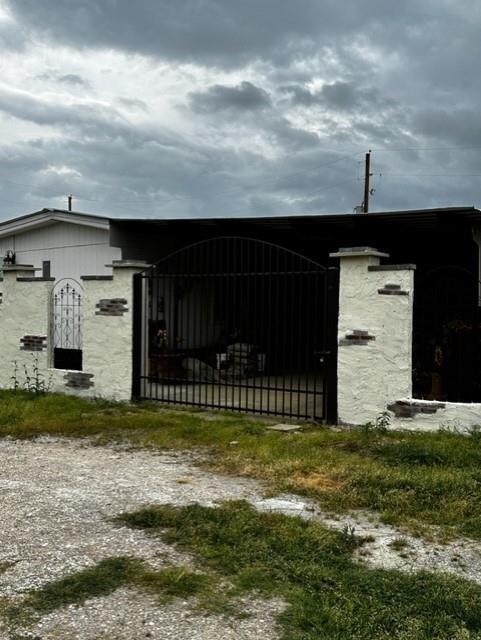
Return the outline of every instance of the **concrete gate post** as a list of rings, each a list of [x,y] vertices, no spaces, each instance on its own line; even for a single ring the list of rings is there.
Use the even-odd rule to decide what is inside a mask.
[[[338,325],[338,418],[340,423],[357,425],[376,420],[379,415],[386,410],[388,404],[400,398],[411,397],[412,391],[412,321],[413,315],[414,265],[380,265],[380,258],[389,258],[388,254],[369,247],[343,248],[329,256],[340,260],[339,312]]]

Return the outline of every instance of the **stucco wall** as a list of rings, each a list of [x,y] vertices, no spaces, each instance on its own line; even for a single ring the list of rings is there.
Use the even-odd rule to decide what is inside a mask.
[[[0,285],[2,300],[0,304],[0,356],[2,364],[0,371],[0,388],[12,388],[15,366],[17,382],[21,388],[25,381],[25,366],[31,374],[36,361],[43,380],[50,385],[50,390],[89,397],[100,397],[125,401],[131,399],[132,369],[132,311],[133,275],[139,268],[114,267],[114,277],[98,279],[83,278],[82,328],[83,332],[83,372],[51,369],[51,344],[49,327],[51,291],[54,283],[29,277],[22,281],[18,271],[5,272],[4,278]],[[21,274],[31,276],[31,272]]]
[[[346,255],[336,254],[340,259],[340,276],[338,345],[338,414],[340,422],[354,425],[374,421],[379,414],[386,410],[387,404],[401,397],[410,397],[412,381],[412,318],[414,279],[413,266],[401,267],[397,266],[379,267],[380,259],[376,252],[365,251]]]
[[[13,379],[16,360],[18,372],[17,376],[19,380],[24,380],[24,365],[31,371],[34,357],[38,358],[39,366],[44,373],[47,369],[47,348],[36,351],[22,350],[23,344],[20,340],[26,336],[35,336],[47,340],[48,334],[48,302],[53,282],[39,281],[33,282],[17,280],[17,276],[32,276],[33,272],[4,272],[3,280],[0,284],[1,297],[0,312],[0,360],[2,365],[0,369],[0,386],[5,389],[14,385]]]

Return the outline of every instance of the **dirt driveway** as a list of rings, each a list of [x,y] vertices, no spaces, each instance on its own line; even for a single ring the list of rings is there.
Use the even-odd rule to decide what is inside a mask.
[[[335,528],[354,527],[357,534],[371,536],[373,540],[362,548],[362,560],[372,565],[411,570],[422,568],[447,571],[481,582],[481,546],[464,540],[450,545],[431,545],[405,535],[401,554],[391,543],[401,535],[399,531],[379,524],[369,513],[335,519],[319,512],[313,505],[292,496],[264,499],[261,485],[251,480],[214,475],[198,467],[199,458],[184,452],[134,451],[117,447],[96,447],[79,440],[41,438],[34,441],[0,440],[0,568],[0,596],[14,597],[113,556],[130,556],[144,560],[154,568],[191,563],[191,559],[156,538],[111,522],[111,517],[155,503],[182,505],[195,502],[210,506],[225,500],[246,498],[260,509],[270,509],[318,519]],[[83,606],[71,606],[49,614],[20,638],[102,640],[154,638],[184,640],[274,639],[278,637],[274,619],[282,607],[280,602],[243,601],[239,604],[251,617],[233,621],[221,616],[205,616],[193,611],[192,602],[180,600],[162,606],[153,598],[130,589],[119,589],[110,596],[88,600]],[[13,638],[5,628],[0,634],[1,640]]]

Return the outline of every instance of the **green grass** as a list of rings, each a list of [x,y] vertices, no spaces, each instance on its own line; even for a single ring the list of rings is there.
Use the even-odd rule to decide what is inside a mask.
[[[279,596],[289,605],[279,619],[283,631],[282,640],[430,640],[472,640],[481,638],[481,587],[464,580],[425,572],[410,574],[394,571],[369,569],[352,561],[354,538],[328,529],[316,523],[277,514],[260,514],[244,502],[231,502],[215,509],[196,505],[179,508],[164,506],[122,515],[119,520],[131,526],[144,529],[161,536],[164,541],[196,555],[206,571],[232,583],[231,596],[251,593],[263,597]]]
[[[302,434],[284,434],[267,431],[266,421],[236,414],[209,414],[199,411],[168,410],[154,405],[116,405],[103,402],[90,402],[69,396],[51,395],[36,396],[0,391],[0,435],[22,438],[45,434],[92,438],[99,444],[123,441],[136,447],[200,449],[209,454],[207,465],[213,470],[261,479],[274,491],[291,491],[314,498],[326,509],[339,512],[362,507],[377,512],[384,521],[423,535],[432,535],[433,525],[444,538],[460,535],[481,539],[481,439],[477,433],[469,437],[447,432],[434,433],[382,432],[364,429],[335,431],[327,428],[308,426]]]
[[[27,625],[37,618],[72,604],[81,605],[88,599],[108,596],[120,587],[129,586],[155,595],[163,602],[167,602],[177,597],[185,598],[199,595],[211,590],[212,582],[210,577],[205,574],[194,572],[184,567],[171,567],[159,570],[151,570],[141,561],[126,557],[112,557],[104,560],[95,565],[31,591],[22,598],[20,603],[5,605],[3,615],[13,625],[20,624]]]

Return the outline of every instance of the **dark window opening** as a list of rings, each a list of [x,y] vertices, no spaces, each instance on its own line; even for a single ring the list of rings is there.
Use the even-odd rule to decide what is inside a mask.
[[[77,370],[82,371],[82,350],[78,349],[73,349],[57,348],[54,348],[54,368],[59,369]]]

